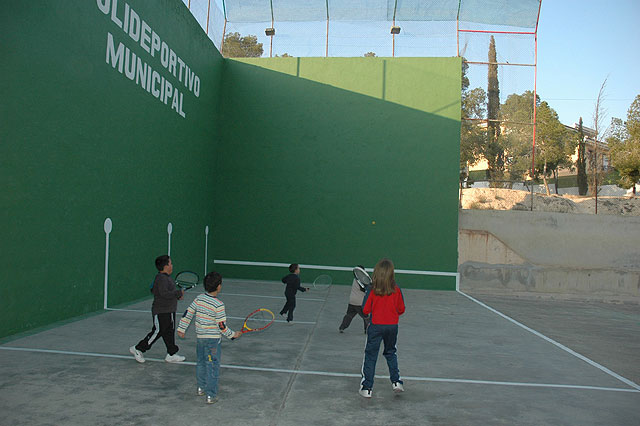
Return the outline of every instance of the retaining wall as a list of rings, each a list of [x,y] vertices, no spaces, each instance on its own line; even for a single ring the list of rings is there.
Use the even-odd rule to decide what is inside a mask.
[[[461,275],[461,289],[479,292],[530,294],[554,297],[633,302],[640,303],[640,218],[604,215],[589,215],[541,212],[461,210],[459,218],[459,271]]]

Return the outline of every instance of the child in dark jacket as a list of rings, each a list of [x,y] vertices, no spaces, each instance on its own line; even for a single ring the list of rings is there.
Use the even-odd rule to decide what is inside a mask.
[[[401,290],[395,283],[394,266],[391,260],[384,258],[377,263],[374,270],[371,289],[367,293],[363,301],[363,314],[371,314],[371,323],[367,330],[367,340],[363,362],[361,388],[358,393],[365,398],[371,398],[375,372],[375,368],[381,342],[384,342],[384,350],[383,354],[387,361],[393,392],[404,392],[403,382],[400,378],[396,351],[399,316],[405,312],[405,306]]]
[[[140,364],[145,362],[143,353],[150,349],[159,338],[163,338],[167,351],[165,361],[173,363],[185,361],[185,357],[177,354],[179,349],[175,342],[175,333],[177,302],[183,298],[184,293],[181,289],[177,289],[175,282],[171,277],[173,269],[171,258],[167,255],[163,255],[156,258],[155,263],[158,273],[155,278],[151,290],[154,296],[152,307],[153,326],[151,331],[136,345],[130,347],[130,352]]]
[[[300,269],[298,264],[291,264],[289,267],[289,274],[282,278],[282,282],[286,285],[285,292],[286,302],[279,314],[284,316],[287,313],[287,322],[290,323],[293,321],[293,314],[296,304],[296,298],[295,296],[298,290],[305,292],[309,288],[301,287],[299,275],[300,273]]]

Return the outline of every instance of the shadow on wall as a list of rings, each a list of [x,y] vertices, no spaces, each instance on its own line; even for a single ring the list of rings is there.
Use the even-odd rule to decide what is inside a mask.
[[[226,59],[223,77],[224,85],[221,108],[224,122],[222,142],[218,147],[216,162],[217,205],[213,238],[216,259],[346,266],[362,264],[372,267],[379,258],[386,256],[394,260],[398,269],[455,272],[457,264],[457,194],[459,160],[460,104],[459,89],[460,65],[457,58],[374,60],[367,58],[277,58],[273,60],[238,61]],[[284,272],[265,267],[215,266],[229,276],[248,278],[279,279]],[[400,285],[424,288],[454,288],[453,277],[398,276]],[[351,283],[350,273],[334,275],[334,282]],[[303,282],[314,279],[303,275]]]

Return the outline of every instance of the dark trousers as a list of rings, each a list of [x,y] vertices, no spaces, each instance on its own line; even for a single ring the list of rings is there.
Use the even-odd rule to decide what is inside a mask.
[[[167,353],[170,355],[177,353],[179,349],[175,342],[175,312],[171,313],[163,313],[152,315],[153,319],[153,324],[151,332],[148,334],[135,346],[138,351],[145,352],[150,349],[153,344],[161,337],[163,339],[167,349]]]
[[[383,354],[386,359],[389,370],[390,378],[391,382],[402,382],[400,378],[397,359],[396,348],[398,325],[384,325],[372,324],[368,327],[367,334],[367,340],[362,371],[362,379],[361,384],[364,389],[372,389],[375,375],[375,369],[381,342],[384,342],[384,349]]]
[[[289,295],[285,293],[286,300],[285,304],[280,312],[281,315],[287,313],[287,321],[292,321],[293,319],[293,313],[296,305],[296,301],[295,294],[293,295]]]
[[[364,331],[366,332],[368,326],[370,321],[368,316],[363,313],[362,306],[349,304],[345,315],[339,328],[341,330],[348,328],[352,320],[356,314],[363,318],[364,326]]]

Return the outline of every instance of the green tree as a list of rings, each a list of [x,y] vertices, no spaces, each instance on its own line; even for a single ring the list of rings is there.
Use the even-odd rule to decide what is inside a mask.
[[[483,147],[486,141],[486,133],[484,129],[479,126],[476,119],[480,119],[484,117],[486,112],[486,92],[481,88],[476,88],[462,92],[462,116],[471,120],[463,119],[461,125],[460,158],[461,168],[465,168],[469,164],[474,164],[478,162],[483,152]]]
[[[558,170],[561,167],[571,167],[572,163],[570,157],[575,149],[575,139],[571,137],[567,130],[560,122],[557,113],[549,106],[547,102],[542,101],[537,109],[536,128],[536,154],[535,165],[536,173],[542,176],[547,194],[550,194],[547,178],[552,175],[555,178],[557,194]]]
[[[530,173],[532,165],[533,119],[533,111],[534,103],[533,92],[525,91],[522,95],[510,94],[501,108],[501,114],[506,123],[502,137],[506,160],[506,166],[511,178],[523,178],[525,174]],[[535,178],[542,177],[548,194],[549,192],[547,178],[553,176],[556,181],[556,194],[557,188],[558,168],[563,167],[572,167],[571,156],[575,149],[576,142],[571,138],[569,133],[559,120],[556,112],[536,95],[536,107],[537,111],[536,124],[536,139],[535,162],[533,166],[533,174]]]
[[[363,55],[365,57],[376,57],[376,54],[373,52],[368,52]]]
[[[237,32],[231,33],[225,35],[222,52],[224,57],[261,57],[263,53],[263,44],[257,42],[257,36],[253,35],[242,36]]]
[[[518,94],[510,94],[501,108],[501,113],[502,117],[505,121],[505,126],[502,138],[502,143],[504,147],[506,160],[505,165],[511,179],[524,179],[525,175],[531,172],[532,162],[531,158],[533,138],[533,91],[526,91],[520,95]],[[540,98],[536,96],[536,104],[540,105]]]
[[[627,119],[624,123],[619,119],[612,119],[612,129],[611,136],[607,139],[610,149],[610,153],[612,165],[620,173],[620,179],[617,184],[624,188],[633,188],[633,194],[636,195],[636,185],[640,177],[640,95],[637,95],[634,101],[627,112]]]
[[[462,119],[461,128],[460,153],[460,170],[466,170],[467,166],[475,164],[480,160],[486,140],[486,134],[485,130],[478,126],[479,119],[484,119],[486,112],[486,92],[481,88],[475,88],[469,91],[469,80],[467,76],[468,65],[463,57],[462,66],[461,95],[461,115]],[[466,176],[461,176],[462,181]]]
[[[583,127],[583,120],[581,116],[578,125],[577,141],[578,143],[578,156],[576,164],[577,170],[577,182],[579,195],[586,195],[588,190],[588,182],[586,168],[586,149],[585,137]]]
[[[487,102],[487,115],[488,119],[487,132],[487,142],[483,153],[488,163],[488,167],[489,177],[491,181],[503,180],[504,174],[504,151],[501,145],[500,135],[501,131],[500,118],[500,94],[499,87],[497,57],[495,39],[491,35],[488,56],[488,79]]]

